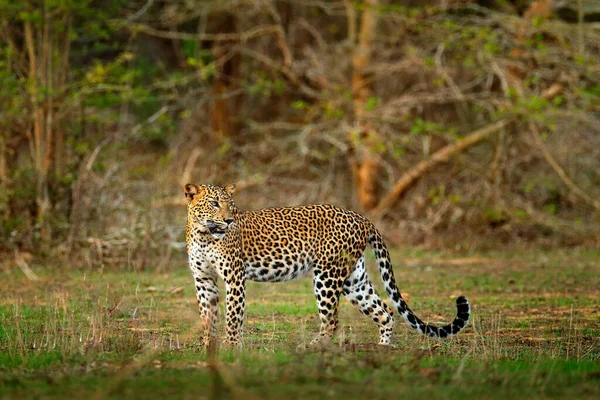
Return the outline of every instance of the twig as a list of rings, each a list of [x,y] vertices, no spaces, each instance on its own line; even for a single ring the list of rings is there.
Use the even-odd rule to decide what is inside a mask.
[[[277,40],[277,44],[280,49],[282,53],[283,59],[283,68],[290,70],[293,62],[293,57],[288,45],[285,31],[282,20],[273,2],[270,2],[267,6],[267,11],[272,17],[278,28],[275,32],[275,35]]]
[[[356,42],[357,23],[356,22],[356,12],[354,4],[351,0],[344,0],[344,3],[346,11],[347,22],[348,26],[347,31],[348,32],[347,36],[349,43],[355,44]]]
[[[141,123],[138,124],[132,128],[131,133],[132,136],[137,134],[144,127],[154,122],[161,116],[169,110],[169,106],[163,106],[146,120]]]
[[[215,34],[199,33],[190,33],[159,30],[143,24],[134,24],[131,28],[132,30],[145,33],[152,36],[168,39],[177,40],[218,41],[238,41],[243,42],[253,38],[273,33],[278,34],[280,30],[280,26],[276,25],[261,25],[241,33],[219,33]]]
[[[462,92],[458,86],[452,78],[446,71],[442,64],[442,58],[445,48],[444,44],[442,42],[437,48],[436,53],[434,59],[437,71],[448,85],[454,95],[457,99],[462,100],[464,96]],[[457,110],[460,117],[463,122],[467,120],[467,108],[463,101],[457,103]]]
[[[86,169],[87,171],[91,171],[96,158],[103,147],[108,144],[108,143],[114,139],[114,136],[107,136],[103,141],[98,144],[90,155],[86,164]]]
[[[146,4],[139,10],[134,14],[126,19],[126,22],[131,22],[137,19],[145,13],[152,5],[154,1],[155,0],[148,0]]]
[[[291,69],[281,65],[281,63],[272,59],[269,57],[259,52],[245,47],[240,48],[240,53],[247,55],[280,73],[295,87],[299,89],[304,95],[313,99],[319,98],[320,93],[310,88],[306,85],[302,84],[298,77],[293,73]]]
[[[306,19],[302,18],[301,17],[298,21],[298,25],[306,30],[315,40],[319,49],[324,49],[327,47],[327,43],[323,37],[314,26],[311,25]]]
[[[500,81],[501,85],[504,95],[508,98],[510,95],[510,87],[507,80],[505,72],[500,68],[496,61],[493,57],[490,57],[489,63],[493,71]]]
[[[191,182],[191,177],[192,171],[195,165],[198,158],[201,154],[201,150],[200,147],[195,147],[190,154],[186,162],[184,170],[181,178],[179,182],[182,187],[187,183]]]
[[[445,104],[457,102],[468,102],[497,101],[492,94],[488,92],[464,94],[458,97],[446,91],[440,91],[435,94],[426,93],[406,94],[394,99],[379,107],[379,114],[387,114],[401,107],[405,107],[432,104]]]
[[[578,0],[578,50],[581,56],[585,53],[585,45],[584,24],[584,19],[583,0]]]

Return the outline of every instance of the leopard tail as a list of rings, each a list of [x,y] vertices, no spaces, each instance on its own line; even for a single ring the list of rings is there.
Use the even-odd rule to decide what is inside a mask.
[[[423,334],[427,335],[434,338],[445,338],[457,334],[466,327],[470,317],[470,306],[466,297],[461,296],[456,299],[457,313],[456,317],[451,323],[444,326],[438,327],[425,323],[413,313],[404,300],[396,284],[387,247],[380,233],[373,227],[369,242],[375,253],[379,271],[387,293],[391,300],[394,306],[409,326]]]

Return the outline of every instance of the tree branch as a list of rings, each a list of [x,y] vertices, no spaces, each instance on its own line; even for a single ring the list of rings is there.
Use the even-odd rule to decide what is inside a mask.
[[[246,31],[238,33],[219,33],[215,34],[201,33],[192,33],[168,31],[159,30],[144,24],[132,24],[131,29],[138,32],[142,32],[152,36],[175,40],[188,40],[211,41],[246,41],[252,38],[274,33],[279,35],[280,31],[280,25],[262,25]]]
[[[513,120],[509,118],[505,118],[475,131],[454,143],[448,145],[439,150],[429,158],[420,162],[414,167],[405,173],[396,183],[392,189],[379,203],[374,209],[371,214],[373,216],[378,216],[384,213],[412,184],[426,172],[436,165],[446,161],[455,154],[464,151],[504,128]]]
[[[440,149],[429,158],[420,162],[414,167],[405,173],[396,183],[392,189],[379,203],[373,210],[371,215],[378,216],[382,214],[419,178],[426,172],[438,164],[446,161],[455,154],[464,151],[488,137],[500,131],[515,119],[510,117],[496,122],[473,132],[467,136],[459,140]],[[551,100],[561,93],[564,89],[563,84],[555,83],[541,93],[541,97],[547,100]],[[585,194],[580,190],[581,193]]]

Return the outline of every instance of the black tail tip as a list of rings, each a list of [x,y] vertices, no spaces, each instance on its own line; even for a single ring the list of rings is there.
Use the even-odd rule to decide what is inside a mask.
[[[470,305],[468,301],[465,296],[461,296],[456,299],[457,309],[457,319],[460,320],[464,321],[465,323],[469,320],[470,316]]]

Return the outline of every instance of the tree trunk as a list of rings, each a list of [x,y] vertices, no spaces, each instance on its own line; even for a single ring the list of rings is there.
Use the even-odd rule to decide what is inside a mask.
[[[60,173],[64,164],[64,138],[61,131],[56,133],[57,120],[55,120],[56,110],[59,105],[57,101],[57,92],[63,89],[67,78],[69,45],[70,41],[70,25],[71,21],[69,12],[60,13],[58,9],[51,9],[48,1],[43,2],[43,19],[40,25],[35,25],[29,20],[24,21],[24,45],[27,57],[27,74],[31,116],[31,127],[27,137],[30,143],[31,155],[36,173],[36,217],[40,234],[40,245],[43,250],[49,247],[51,239],[51,226],[49,222],[49,213],[52,207],[52,202],[49,192],[49,181],[50,171],[57,166],[55,172]]]
[[[51,238],[51,233],[47,218],[47,214],[50,207],[50,203],[47,178],[49,173],[46,168],[47,160],[48,144],[46,134],[46,119],[44,113],[44,107],[39,98],[39,88],[43,86],[44,77],[46,70],[45,59],[47,55],[43,50],[39,58],[36,49],[36,45],[46,50],[47,31],[43,30],[39,35],[34,35],[31,21],[24,21],[25,42],[28,58],[28,77],[30,89],[30,103],[32,119],[32,131],[29,137],[32,142],[32,156],[36,172],[36,217],[40,232],[40,243],[42,250],[47,249]],[[34,41],[34,36],[41,37],[41,44]]]
[[[0,220],[8,219],[9,211],[9,197],[7,196],[8,182],[8,175],[7,148],[6,139],[3,131],[0,135]]]
[[[377,17],[375,9],[379,5],[379,0],[365,0],[363,3],[364,9],[362,13],[358,37],[358,43],[354,51],[352,62],[353,67],[352,86],[354,114],[359,135],[355,150],[357,158],[354,163],[353,171],[355,180],[358,201],[365,211],[371,210],[377,203],[377,196],[378,192],[377,177],[381,164],[373,146],[379,137],[376,131],[366,120],[368,112],[367,103],[369,99],[373,94],[369,82],[370,74],[366,72],[372,59],[372,47],[377,25]],[[354,6],[347,3],[349,19],[353,21]],[[349,31],[349,38],[355,36],[353,32]]]
[[[216,74],[212,90],[213,99],[214,99],[211,116],[211,123],[214,137],[218,143],[223,139],[235,137],[237,133],[236,114],[235,110],[237,102],[234,96],[230,96],[229,93],[236,88],[239,81],[239,53],[232,54],[232,48],[236,42],[234,41],[226,41],[222,42],[216,41],[213,45],[213,56],[216,67]],[[219,29],[219,33],[235,33],[237,30],[237,17],[228,13],[222,17]]]

